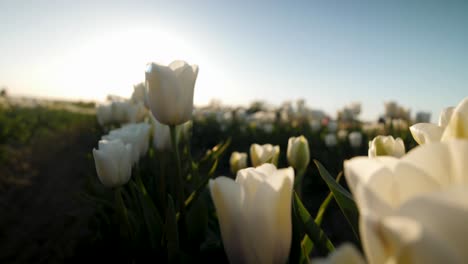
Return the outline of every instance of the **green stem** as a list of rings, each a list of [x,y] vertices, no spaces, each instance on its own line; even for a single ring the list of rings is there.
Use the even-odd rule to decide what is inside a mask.
[[[160,205],[163,209],[162,211],[165,216],[167,204],[166,197],[167,196],[166,189],[166,176],[167,176],[165,172],[166,164],[166,155],[163,153],[157,153],[162,155],[158,155],[160,160],[160,174],[158,178],[159,182],[155,181],[158,186],[155,186],[155,190],[158,190],[159,196]]]
[[[174,158],[176,162],[176,182],[175,187],[177,198],[177,203],[179,207],[179,211],[182,213],[186,212],[185,211],[184,206],[185,197],[184,192],[182,175],[180,158],[176,135],[176,126],[174,125],[170,125],[170,130],[172,147],[173,151]]]
[[[302,184],[304,175],[307,169],[305,168],[306,169],[298,170],[296,175],[294,184],[294,188],[299,197],[302,199]]]
[[[124,188],[120,186],[116,188],[114,193],[115,197],[116,205],[117,203],[117,208],[121,217],[125,223],[128,234],[131,240],[133,241],[133,234],[128,215],[127,207],[126,209],[122,196],[122,188]]]

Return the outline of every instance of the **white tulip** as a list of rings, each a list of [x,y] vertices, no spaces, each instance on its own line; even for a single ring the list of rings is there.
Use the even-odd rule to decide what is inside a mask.
[[[327,128],[328,126],[328,132],[336,132],[336,131],[338,127],[338,123],[335,121],[329,121]]]
[[[438,125],[443,128],[447,127],[447,125],[448,125],[452,115],[455,108],[456,107],[447,107],[449,108],[445,108],[441,113],[439,117],[439,120]]]
[[[344,129],[340,129],[337,133],[337,137],[338,139],[343,141],[347,138],[348,134],[348,131]]]
[[[371,264],[378,263],[468,263],[468,257],[467,245],[468,231],[466,225],[468,218],[468,140],[453,140],[419,146],[400,159],[392,157],[378,157],[370,159],[365,157],[354,158],[344,163],[344,173],[349,186],[354,196],[360,212],[360,231],[362,244],[368,260]]]
[[[113,121],[112,106],[109,104],[103,104],[105,105],[101,105],[97,106],[96,110],[96,114],[98,122],[101,126],[107,125]]]
[[[357,131],[353,131],[355,132],[351,132],[348,136],[348,139],[350,143],[350,145],[354,148],[359,148],[361,146],[362,142],[362,133],[361,133]]]
[[[311,120],[309,123],[310,127],[312,132],[318,132],[320,130],[321,126],[321,124],[319,120]]]
[[[134,86],[134,90],[131,97],[132,102],[135,103],[142,102],[147,108],[149,105],[148,93],[147,91],[145,83],[140,83]]]
[[[112,140],[118,139],[122,140],[126,144],[132,144],[132,159],[135,164],[141,157],[146,154],[149,146],[149,142],[150,130],[151,126],[146,123],[140,123],[138,124],[129,124],[117,129],[110,131],[108,135],[103,136],[103,139]]]
[[[191,119],[193,108],[194,85],[198,74],[198,65],[190,65],[183,61],[174,61],[168,66],[164,66],[153,63],[149,65],[146,75],[146,79],[148,90],[150,108],[154,116],[162,123],[168,125],[178,125],[186,122]]]
[[[115,187],[123,185],[127,183],[131,177],[132,159],[132,147],[129,143],[125,145],[121,140],[100,140],[99,143],[98,149],[93,149],[93,154],[98,177],[103,184],[108,187]]]
[[[350,264],[365,264],[366,262],[361,254],[353,245],[349,243],[345,243],[338,248],[330,254],[327,258],[313,259],[312,264],[345,264],[343,263]]]
[[[439,125],[428,123],[419,123],[409,127],[415,141],[419,144],[423,144],[454,139],[468,139],[468,97],[462,100],[456,108],[451,107],[444,109],[440,115],[439,121]]]
[[[271,164],[265,164],[256,168],[249,168],[238,171],[235,181],[226,177],[219,177],[214,180],[210,180],[210,191],[218,216],[224,248],[231,263],[244,263],[251,264],[276,263],[281,264],[286,263],[288,258],[292,239],[291,206],[292,191],[294,180],[294,170],[290,168],[278,170]]]
[[[287,154],[287,158],[289,165],[296,169],[300,171],[306,169],[310,161],[310,154],[308,140],[303,136],[298,137],[290,137],[288,141]]]
[[[172,149],[170,130],[169,126],[162,124],[151,114],[150,115],[153,126],[153,146],[154,146],[156,150],[163,151],[167,151]]]
[[[127,110],[127,121],[131,123],[135,123],[143,121],[146,115],[147,111],[145,107],[144,106],[143,102],[138,102],[134,104],[129,104]]]
[[[123,101],[113,101],[112,104],[112,108],[113,120],[120,123],[124,123],[128,121],[128,114],[129,102]]]
[[[400,137],[395,139],[391,136],[383,136],[381,135],[376,137],[371,141],[369,141],[369,145],[368,156],[371,158],[378,156],[393,156],[399,158],[405,154],[405,146],[403,141]]]
[[[280,151],[280,147],[278,146],[274,146],[270,144],[260,145],[256,144],[252,144],[250,148],[250,155],[252,164],[255,168],[265,163],[271,163],[275,165],[277,165],[277,164],[279,157]]]
[[[463,139],[468,139],[468,97],[465,97],[453,111],[451,115],[450,120],[447,125],[442,136],[441,140],[443,141],[452,139],[456,138]]]
[[[247,153],[233,152],[231,155],[230,160],[230,164],[231,172],[235,175],[238,171],[247,167]]]
[[[333,147],[337,145],[337,138],[335,134],[331,133],[330,133],[326,135],[324,139],[325,143],[327,147]]]

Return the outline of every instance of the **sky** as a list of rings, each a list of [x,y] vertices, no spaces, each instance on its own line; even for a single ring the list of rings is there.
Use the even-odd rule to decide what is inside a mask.
[[[339,109],[352,102],[362,102],[362,119],[373,120],[384,111],[383,102],[394,101],[411,109],[413,115],[419,111],[431,112],[433,121],[437,120],[439,112],[445,107],[455,105],[468,95],[468,1],[344,1],[202,1],[51,1],[0,0],[0,86],[7,86],[9,94],[69,99],[103,101],[109,93],[129,97],[135,84],[144,81],[145,64],[152,62],[167,64],[178,58],[199,66],[200,70],[195,88],[195,105],[207,105],[213,97],[228,105],[246,105],[255,100],[262,100],[278,105],[283,101],[304,98],[309,107],[323,110],[332,115]]]

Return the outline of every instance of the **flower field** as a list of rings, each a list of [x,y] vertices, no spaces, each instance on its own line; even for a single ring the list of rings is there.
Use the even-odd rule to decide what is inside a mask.
[[[468,259],[465,248],[468,192],[466,173],[468,146],[468,99],[461,98],[459,105],[442,110],[437,126],[428,122],[429,116],[421,114],[412,119],[408,110],[394,102],[385,103],[382,118],[374,122],[363,122],[359,118],[361,104],[353,103],[344,107],[334,120],[320,111],[309,109],[304,100],[275,106],[259,101],[244,107],[225,106],[215,101],[204,107],[192,106],[199,66],[176,60],[168,66],[153,63],[148,65],[145,82],[137,85],[129,98],[109,97],[107,102],[100,105],[2,97],[0,109],[0,232],[0,263],[81,263],[95,260],[122,263],[212,263],[465,263]]]

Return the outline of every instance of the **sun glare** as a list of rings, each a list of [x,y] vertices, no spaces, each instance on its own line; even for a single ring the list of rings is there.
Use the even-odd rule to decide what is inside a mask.
[[[108,93],[127,97],[131,94],[133,85],[144,81],[144,71],[147,63],[152,61],[163,64],[167,64],[176,59],[180,59],[199,64],[203,63],[203,58],[192,48],[186,45],[184,39],[178,38],[174,35],[164,31],[155,29],[129,29],[116,31],[92,38],[82,45],[68,52],[54,67],[55,76],[54,86],[64,88],[64,97],[104,100]]]

